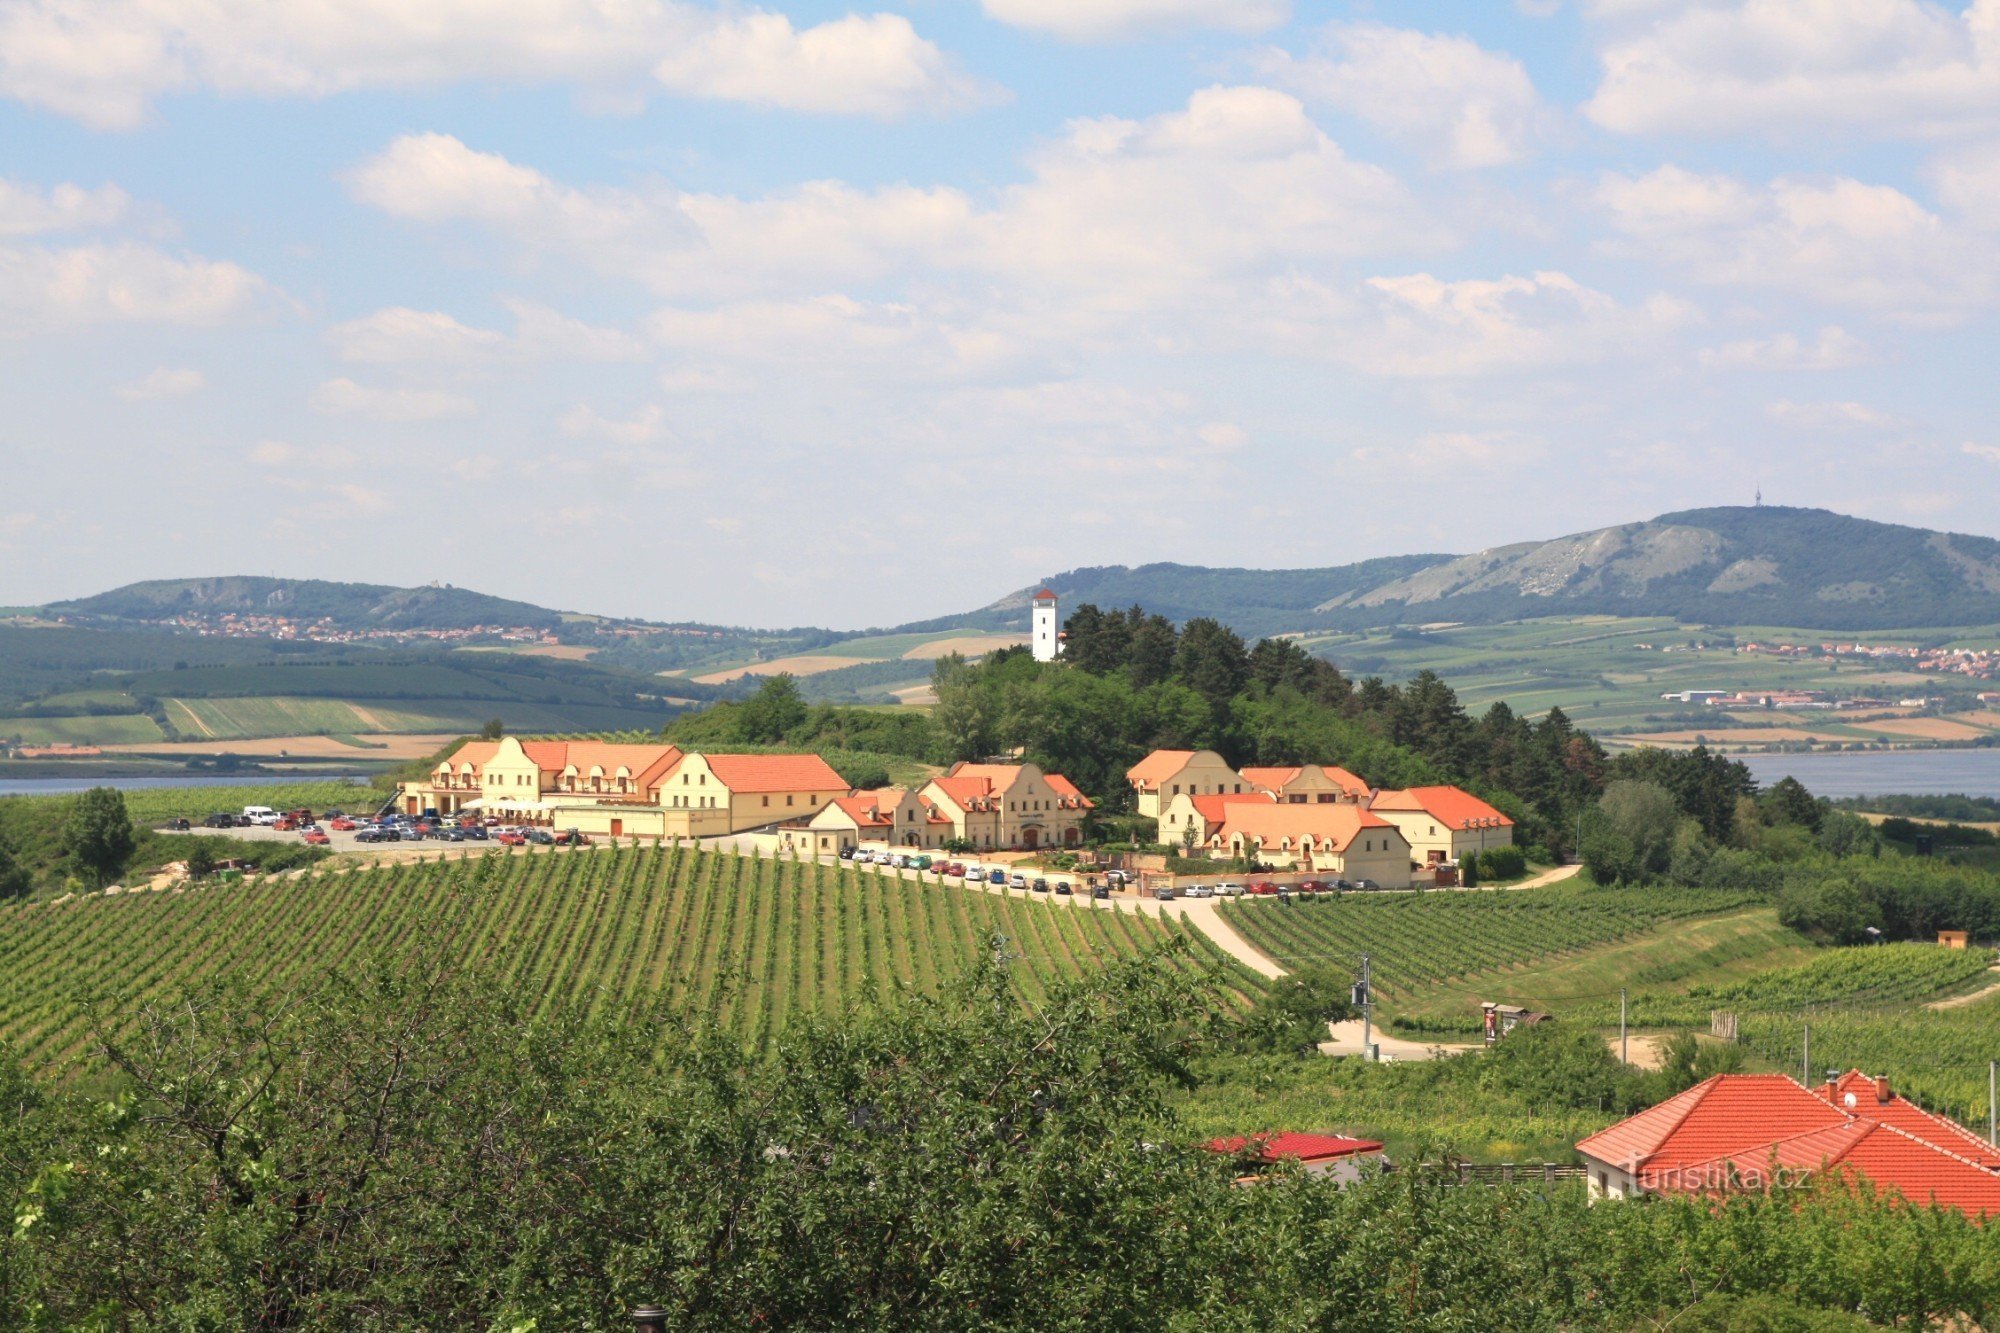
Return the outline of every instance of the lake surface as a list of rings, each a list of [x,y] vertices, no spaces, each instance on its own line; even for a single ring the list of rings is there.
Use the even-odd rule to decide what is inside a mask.
[[[108,787],[120,790],[217,787],[245,787],[269,784],[292,784],[311,781],[347,781],[363,786],[363,779],[349,775],[290,775],[249,774],[230,776],[213,775],[133,777],[0,779],[0,795],[59,795],[79,792],[96,787]]]
[[[2000,798],[2000,748],[1880,751],[1809,754],[1773,754],[1730,756],[1744,761],[1760,784],[1767,787],[1786,776],[1792,776],[1817,796],[1834,797],[1903,794],[1956,794]]]

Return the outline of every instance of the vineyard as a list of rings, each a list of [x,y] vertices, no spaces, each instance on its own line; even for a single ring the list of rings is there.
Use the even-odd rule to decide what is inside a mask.
[[[1797,1074],[1803,1066],[1805,1029],[1810,1026],[1811,1075],[1816,1078],[1829,1069],[1857,1068],[1889,1077],[1896,1088],[1926,1107],[1973,1125],[1984,1124],[1988,1107],[1988,1062],[2000,1058],[2000,997],[1945,1011],[1843,1009],[1744,1016],[1739,1023],[1739,1039],[1780,1069]]]
[[[271,879],[173,894],[134,894],[0,910],[0,1034],[30,1063],[56,1063],[83,1050],[85,1031],[78,1000],[96,993],[143,999],[211,978],[231,978],[273,999],[367,957],[406,958],[426,948],[537,996],[541,1008],[564,1001],[599,1009],[661,999],[715,1017],[752,1052],[764,1052],[793,1016],[834,1013],[889,996],[902,986],[925,991],[960,975],[999,944],[1031,1003],[1054,984],[1180,936],[1193,947],[1180,965],[1192,972],[1214,965],[1228,973],[1240,999],[1261,984],[1228,962],[1200,932],[1133,912],[1009,897],[820,865],[656,846],[528,856],[489,854]]]
[[[1524,892],[1424,894],[1303,900],[1288,906],[1265,902],[1230,903],[1220,908],[1225,920],[1255,946],[1290,970],[1314,965],[1354,970],[1362,953],[1370,955],[1374,985],[1381,999],[1410,1000],[1422,987],[1584,950],[1645,932],[1667,922],[1729,911],[1755,901],[1751,896],[1732,892],[1691,890],[1671,893],[1562,886]]]
[[[129,815],[137,825],[156,825],[180,816],[197,822],[210,812],[236,813],[253,804],[282,810],[305,808],[317,811],[330,808],[371,811],[382,804],[385,794],[362,784],[337,780],[274,782],[224,786],[140,788],[122,791]],[[5,799],[58,802],[67,798],[34,796]]]
[[[1830,949],[1811,960],[1795,966],[1771,970],[1726,986],[1695,986],[1683,995],[1633,993],[1630,1020],[1638,1026],[1706,1026],[1712,1011],[1760,1012],[1793,1011],[1826,1005],[1889,1005],[1924,1000],[1987,976],[1993,965],[1993,952],[1986,949],[1953,950],[1922,942]],[[1616,1002],[1578,1013],[1581,1021],[1616,1022]]]

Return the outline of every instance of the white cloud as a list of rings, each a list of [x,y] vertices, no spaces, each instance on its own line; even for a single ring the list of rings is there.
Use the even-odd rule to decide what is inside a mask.
[[[1700,281],[1727,286],[1782,289],[1828,304],[1851,305],[1918,317],[1941,317],[1986,302],[1994,292],[1994,256],[1898,190],[1845,178],[1813,179],[1781,177],[1762,187],[1726,175],[1701,175],[1668,165],[1640,177],[1605,175],[1594,194],[1631,253],[1682,264]]]
[[[1084,42],[1115,40],[1152,33],[1207,28],[1243,33],[1263,32],[1287,20],[1290,10],[1289,0],[982,0],[986,15],[1002,23],[1048,32],[1066,40]]]
[[[309,394],[308,405],[315,413],[331,416],[352,416],[385,423],[412,423],[472,415],[477,406],[464,395],[438,390],[365,386],[345,377],[324,381]]]
[[[1812,343],[1805,343],[1795,334],[1784,332],[1765,339],[1740,340],[1701,350],[1698,355],[1699,364],[1717,368],[1774,371],[1821,371],[1847,368],[1864,363],[1869,355],[1866,345],[1841,327],[1830,325],[1822,328]]]
[[[1661,295],[1631,306],[1556,271],[1449,282],[1427,273],[1375,278],[1350,291],[1296,278],[1275,285],[1264,308],[1268,339],[1303,354],[1331,357],[1374,375],[1419,378],[1453,378],[1547,369],[1599,361],[1653,344],[1696,318],[1688,306]]]
[[[1440,431],[1381,444],[1364,445],[1348,454],[1349,461],[1371,472],[1407,475],[1415,468],[1430,474],[1452,475],[1470,470],[1489,472],[1496,469],[1518,467],[1540,461],[1547,453],[1545,440],[1515,431]]]
[[[1990,142],[1940,155],[1932,164],[1929,171],[1939,201],[1970,225],[1989,230],[2000,229],[2000,142]]]
[[[513,335],[467,325],[443,312],[388,307],[332,327],[325,335],[339,357],[348,362],[397,365],[475,366],[503,360],[556,360],[611,361],[640,359],[646,352],[640,340],[619,330],[592,326],[535,303],[509,299],[503,303],[516,317]]]
[[[115,391],[118,396],[129,401],[144,401],[182,397],[197,392],[206,387],[206,377],[198,369],[160,367],[137,379],[117,386]]]
[[[129,196],[118,187],[109,184],[90,190],[67,182],[46,190],[0,178],[0,238],[24,236],[52,231],[97,228],[119,221],[130,205]]]
[[[864,190],[839,182],[814,182],[762,198],[684,194],[668,187],[576,189],[444,134],[406,135],[350,173],[355,196],[393,215],[430,223],[463,220],[490,227],[529,249],[559,252],[668,296],[716,299],[867,284],[898,274],[950,271],[1095,292],[1121,309],[1186,297],[1191,284],[1293,264],[1436,246],[1444,236],[1392,174],[1348,158],[1289,94],[1261,88],[1208,88],[1192,95],[1186,108],[1139,121],[1113,117],[1079,121],[1029,159],[1029,179],[1002,190],[983,206],[962,190],[901,185]]]
[[[1601,127],[1623,133],[1824,134],[1836,125],[1869,135],[1931,135],[2000,124],[2000,0],[1975,0],[1960,12],[1926,0],[1690,0],[1674,5],[1597,4],[1595,16],[1612,20],[1645,19],[1647,10],[1666,11],[1653,20],[1612,34],[1601,47],[1602,80],[1584,110]]]
[[[1525,68],[1513,57],[1488,51],[1467,37],[1430,34],[1373,23],[1334,23],[1321,30],[1315,53],[1299,58],[1277,49],[1263,53],[1258,63],[1271,80],[1313,101],[1342,108],[1421,148],[1435,165],[1463,168],[1491,167],[1524,160],[1549,130],[1554,116],[1541,101]]]
[[[1791,428],[1818,431],[1835,430],[1899,428],[1906,424],[1894,416],[1852,401],[1801,403],[1780,399],[1767,405],[1766,414],[1772,421]]]
[[[2000,464],[2000,446],[1967,442],[1961,445],[1961,452],[1986,461]]]
[[[104,128],[125,129],[141,124],[160,95],[203,89],[231,96],[320,96],[367,88],[434,88],[464,81],[573,85],[587,101],[631,105],[652,90],[807,111],[886,115],[981,100],[992,95],[897,15],[852,16],[800,30],[782,15],[734,7],[712,10],[678,0],[348,0],[335,4],[279,3],[268,0],[10,0],[0,6],[0,93]]]
[[[16,335],[66,327],[123,322],[144,322],[194,326],[214,326],[244,313],[270,293],[262,279],[235,264],[192,256],[174,257],[150,247],[132,243],[110,243],[62,249],[0,247],[0,335]]]
[[[586,405],[579,405],[564,415],[559,424],[563,435],[572,439],[597,438],[628,446],[653,442],[664,434],[664,411],[659,405],[647,405],[631,419],[607,418]]]

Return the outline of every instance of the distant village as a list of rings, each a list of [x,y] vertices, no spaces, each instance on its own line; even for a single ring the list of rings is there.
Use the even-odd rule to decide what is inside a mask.
[[[307,619],[276,614],[227,612],[212,615],[192,614],[139,622],[148,626],[203,637],[305,641],[325,643],[486,642],[497,640],[529,644],[554,645],[560,642],[555,635],[538,627],[482,625],[445,629],[429,628],[386,628],[356,629],[340,626],[330,617]],[[54,617],[58,624],[82,624],[80,619],[64,615]]]

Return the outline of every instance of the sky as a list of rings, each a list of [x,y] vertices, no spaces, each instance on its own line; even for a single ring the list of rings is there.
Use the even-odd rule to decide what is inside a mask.
[[[240,573],[470,587],[558,607],[659,619],[856,628],[955,613],[1071,567],[1155,562],[1302,568],[1419,551],[1457,553],[1751,498],[1999,536],[2000,0],[1379,0],[796,0],[0,0],[0,604],[33,604],[150,578]]]

